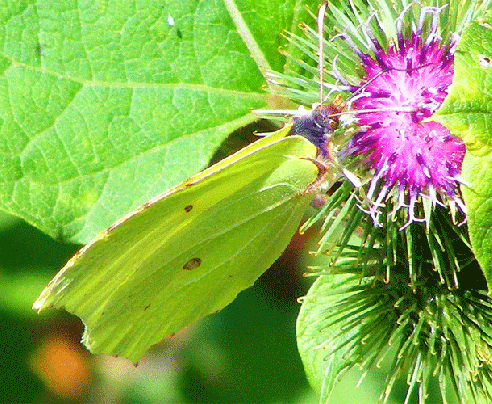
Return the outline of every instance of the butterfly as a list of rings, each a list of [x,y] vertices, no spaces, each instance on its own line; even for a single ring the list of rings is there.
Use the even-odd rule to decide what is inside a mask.
[[[125,357],[136,363],[151,346],[201,318],[228,305],[240,291],[250,286],[280,255],[296,232],[305,210],[313,199],[320,182],[334,182],[340,175],[337,165],[331,163],[330,136],[338,123],[335,114],[341,112],[342,104],[321,105],[309,114],[294,120],[280,130],[255,142],[173,188],[157,196],[127,215],[99,234],[72,258],[45,288],[32,307],[40,311],[49,307],[63,308],[81,318],[85,325],[83,343],[93,352]],[[319,14],[325,14],[322,6]]]

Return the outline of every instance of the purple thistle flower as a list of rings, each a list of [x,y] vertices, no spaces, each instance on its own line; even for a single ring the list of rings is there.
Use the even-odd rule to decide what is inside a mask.
[[[489,3],[463,4],[457,0],[420,3],[405,0],[393,8],[379,7],[377,1],[370,0],[367,9],[362,2],[351,3],[350,11],[341,11],[327,2],[329,26],[341,32],[328,40],[324,40],[324,57],[325,77],[322,88],[328,91],[331,100],[335,94],[347,94],[346,103],[331,104],[325,99],[307,115],[293,118],[293,133],[307,137],[319,148],[321,159],[336,155],[339,159],[332,164],[345,174],[349,171],[362,178],[365,195],[361,208],[371,216],[373,222],[380,225],[390,220],[402,229],[414,222],[429,222],[431,213],[437,204],[449,208],[454,222],[458,211],[466,219],[466,209],[460,193],[462,163],[465,153],[465,144],[440,124],[432,121],[432,117],[446,97],[453,78],[454,53],[462,31],[467,23],[489,7]],[[293,72],[289,75],[277,73],[271,76],[274,82],[285,89],[289,97],[305,105],[319,101],[320,81]],[[289,37],[293,44],[319,65],[317,45],[319,34],[307,26],[305,30],[313,45],[306,46],[306,41],[294,35]],[[290,59],[301,69],[321,78],[316,69],[298,59]],[[335,114],[327,116],[330,112],[330,105],[336,108]],[[331,64],[331,72],[325,69]]]
[[[429,263],[437,270],[442,281],[452,288],[458,287],[457,274],[461,268],[454,254],[455,248],[448,248],[443,256],[442,220],[448,223],[466,244],[466,226],[455,226],[458,221],[466,219],[466,208],[462,199],[460,187],[464,182],[460,177],[465,151],[465,144],[432,118],[445,99],[453,79],[455,51],[462,31],[470,21],[483,14],[492,6],[492,1],[465,4],[458,0],[420,2],[405,0],[393,7],[385,0],[351,1],[349,7],[342,11],[327,1],[325,34],[319,35],[320,31],[305,27],[306,40],[292,34],[287,38],[314,63],[308,64],[297,58],[288,59],[302,71],[271,74],[271,79],[293,99],[304,105],[317,102],[307,114],[300,114],[292,120],[292,133],[305,136],[318,147],[320,160],[330,169],[348,179],[330,190],[327,202],[314,217],[303,226],[302,231],[323,218],[323,235],[317,252],[330,252],[334,266],[355,231],[361,231],[362,244],[358,250],[358,263],[368,262],[374,254],[373,245],[378,245],[383,257],[376,272],[382,270],[387,282],[393,268],[401,263],[394,251],[407,250],[409,258],[401,261],[407,265],[412,287],[416,286],[421,269]],[[427,240],[428,254],[416,253],[414,237]],[[327,99],[320,97],[320,81],[328,94]],[[319,192],[324,192],[330,183],[320,183]],[[452,264],[449,277],[445,269],[448,262]],[[312,74],[314,79],[306,78],[306,72]],[[339,224],[344,224],[345,228],[341,233]],[[381,232],[376,231],[374,224],[379,225]],[[333,30],[339,33],[332,37]]]
[[[368,110],[357,114],[357,123],[360,129],[349,142],[342,154],[346,156],[365,155],[363,166],[375,170],[366,196],[374,202],[369,211],[374,221],[378,223],[379,206],[393,196],[396,201],[394,212],[403,207],[407,207],[408,217],[406,226],[414,221],[422,221],[426,219],[415,217],[414,209],[419,197],[429,198],[433,205],[454,202],[465,215],[466,210],[459,192],[461,165],[465,154],[465,146],[462,140],[454,136],[443,126],[437,123],[426,121],[439,107],[444,100],[453,76],[453,54],[455,46],[446,46],[442,44],[435,31],[431,31],[426,39],[422,37],[420,27],[413,31],[410,39],[404,39],[401,24],[397,24],[398,44],[390,44],[386,52],[371,34],[374,49],[373,57],[360,51],[350,40],[348,42],[359,57],[365,73],[359,86],[352,90],[357,94],[351,103],[351,109],[362,111]],[[433,13],[439,13],[439,9],[433,9]]]

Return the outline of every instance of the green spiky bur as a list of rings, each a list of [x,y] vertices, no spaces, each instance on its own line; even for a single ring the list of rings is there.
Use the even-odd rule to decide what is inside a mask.
[[[269,137],[260,140],[149,202],[103,232],[77,254],[59,273],[45,289],[33,306],[39,310],[53,306],[65,309],[81,318],[86,326],[83,341],[92,352],[122,356],[136,362],[150,346],[206,315],[221,309],[231,302],[240,291],[250,286],[278,257],[293,236],[306,209],[314,195],[305,191],[318,177],[318,167],[309,160],[316,156],[316,148],[305,139],[297,136],[284,138],[290,131],[288,126]]]
[[[489,292],[492,288],[492,235],[490,231],[492,224],[492,74],[492,17],[489,13],[486,17],[470,24],[459,43],[455,57],[455,73],[448,97],[432,119],[445,125],[451,132],[464,140],[467,148],[467,152],[463,163],[462,176],[467,185],[461,187],[467,208],[467,220],[472,247],[487,280]]]
[[[400,377],[406,378],[409,388],[407,399],[412,391],[418,390],[419,402],[427,402],[430,383],[437,379],[441,393],[445,398],[447,388],[454,388],[460,392],[458,403],[488,403],[492,398],[490,391],[490,374],[492,370],[489,353],[492,340],[491,314],[492,302],[480,293],[472,291],[451,292],[443,285],[412,291],[407,285],[406,277],[392,280],[389,284],[361,278],[359,274],[346,273],[337,275],[320,275],[304,299],[297,323],[298,346],[310,382],[321,394],[321,403],[327,403],[339,378],[349,369],[354,367],[359,369],[361,378],[385,360],[391,359],[390,369],[386,379],[387,387],[381,394],[382,401],[386,402],[395,383]]]

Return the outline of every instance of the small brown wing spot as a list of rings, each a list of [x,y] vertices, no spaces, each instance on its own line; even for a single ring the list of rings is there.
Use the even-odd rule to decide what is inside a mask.
[[[192,270],[198,268],[201,264],[201,259],[199,258],[191,258],[184,266],[183,264],[183,269],[186,270]]]
[[[185,206],[184,210],[188,213],[189,212],[193,209],[193,206],[192,205],[189,205]]]
[[[487,67],[489,68],[492,67],[491,58],[485,55],[479,54],[478,56],[479,58],[479,62],[480,66]]]
[[[149,308],[150,308],[151,305],[149,304],[144,308],[144,312],[145,311]]]

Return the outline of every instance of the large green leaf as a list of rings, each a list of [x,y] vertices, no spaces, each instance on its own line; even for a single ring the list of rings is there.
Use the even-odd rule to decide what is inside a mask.
[[[84,342],[92,351],[121,356],[137,361],[150,346],[200,318],[221,309],[233,300],[240,291],[250,286],[278,257],[293,236],[306,209],[313,196],[305,190],[318,177],[318,167],[310,160],[316,156],[316,148],[305,139],[297,136],[283,138],[291,129],[287,127],[272,136],[258,141],[144,205],[103,232],[77,254],[58,274],[43,292],[34,307],[40,309],[52,306],[63,307],[82,318],[86,326]]]
[[[217,147],[230,132],[256,119],[249,109],[266,106],[272,99],[263,90],[265,69],[281,69],[285,60],[278,54],[282,28],[294,29],[306,13],[299,2],[275,0],[259,3],[249,0],[185,0],[107,1],[40,0],[8,2],[8,6],[0,7],[0,197],[0,208],[20,216],[49,234],[62,239],[83,242],[144,201],[183,180],[206,166]]]
[[[467,209],[467,219],[472,246],[476,257],[482,268],[487,279],[489,291],[492,290],[492,234],[490,230],[492,226],[492,72],[492,19],[490,14],[482,20],[472,23],[465,31],[459,43],[455,58],[455,71],[450,89],[450,93],[441,107],[431,118],[447,126],[452,133],[462,138],[466,144],[467,151],[463,164],[462,175],[467,185],[462,187],[463,195]]]

